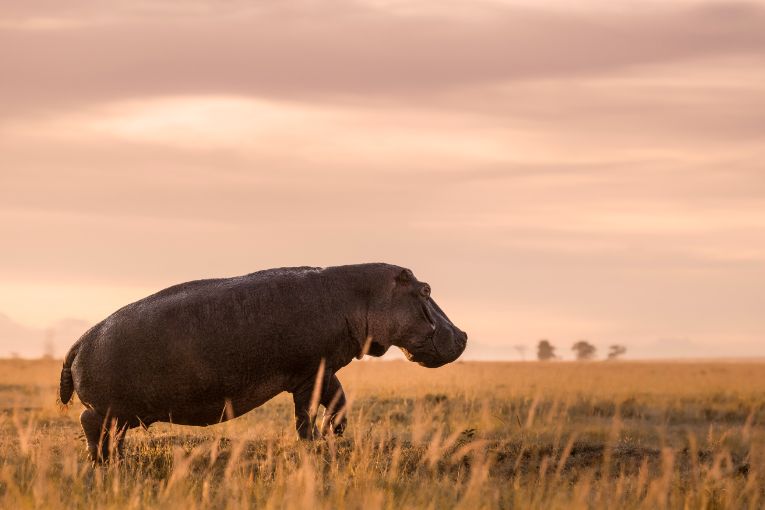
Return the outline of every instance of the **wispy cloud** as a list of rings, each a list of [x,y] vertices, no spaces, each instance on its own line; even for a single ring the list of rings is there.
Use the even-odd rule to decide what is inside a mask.
[[[162,3],[160,8],[122,6],[108,23],[87,23],[76,31],[68,28],[73,12],[82,20],[96,20],[107,11],[106,4],[67,3],[68,17],[60,17],[34,2],[20,12],[6,12],[1,28],[0,71],[4,78],[0,99],[6,111],[41,110],[71,104],[102,102],[156,95],[235,94],[272,98],[330,98],[340,95],[379,95],[393,97],[424,94],[470,86],[520,80],[600,74],[634,66],[716,56],[747,55],[762,58],[765,54],[765,9],[755,3],[678,5],[665,3],[646,10],[623,9],[557,10],[509,4],[476,3],[473,16],[454,17],[435,12],[403,13],[361,2],[332,1],[328,2],[266,3],[254,8],[250,3],[233,3],[222,9],[219,3]],[[12,27],[17,27],[45,25],[46,30],[20,30]]]

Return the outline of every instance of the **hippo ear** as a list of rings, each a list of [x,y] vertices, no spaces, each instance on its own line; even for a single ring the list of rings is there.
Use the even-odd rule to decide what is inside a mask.
[[[408,285],[412,283],[416,280],[411,270],[407,269],[403,269],[396,278],[396,285]]]

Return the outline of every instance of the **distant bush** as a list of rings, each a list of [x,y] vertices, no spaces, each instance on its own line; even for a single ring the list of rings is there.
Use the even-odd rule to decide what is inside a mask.
[[[596,347],[585,340],[580,340],[573,345],[572,348],[576,355],[576,359],[581,361],[590,360],[594,358],[596,354]]]
[[[537,358],[541,361],[551,360],[556,358],[555,352],[555,348],[548,340],[544,340],[544,339],[539,341],[537,348]]]
[[[606,358],[610,360],[614,360],[624,355],[627,351],[626,347],[618,344],[614,344],[609,347],[609,352]]]

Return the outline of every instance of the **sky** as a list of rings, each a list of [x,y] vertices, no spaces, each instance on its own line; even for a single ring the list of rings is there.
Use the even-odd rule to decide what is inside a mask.
[[[653,2],[471,1],[405,2],[376,0],[85,2],[0,0],[0,355],[62,355],[81,332],[125,304],[180,281],[243,274],[271,267],[384,261],[408,267],[433,287],[433,296],[470,339],[466,359],[510,359],[533,356],[536,341],[549,338],[563,358],[572,358],[571,344],[583,338],[597,345],[601,358],[610,344],[626,344],[629,357],[765,357],[765,3]]]

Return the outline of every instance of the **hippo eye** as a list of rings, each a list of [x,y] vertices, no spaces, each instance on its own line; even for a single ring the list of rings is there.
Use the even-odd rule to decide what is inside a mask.
[[[426,298],[430,296],[431,292],[431,289],[429,285],[423,285],[420,289],[420,295]]]

